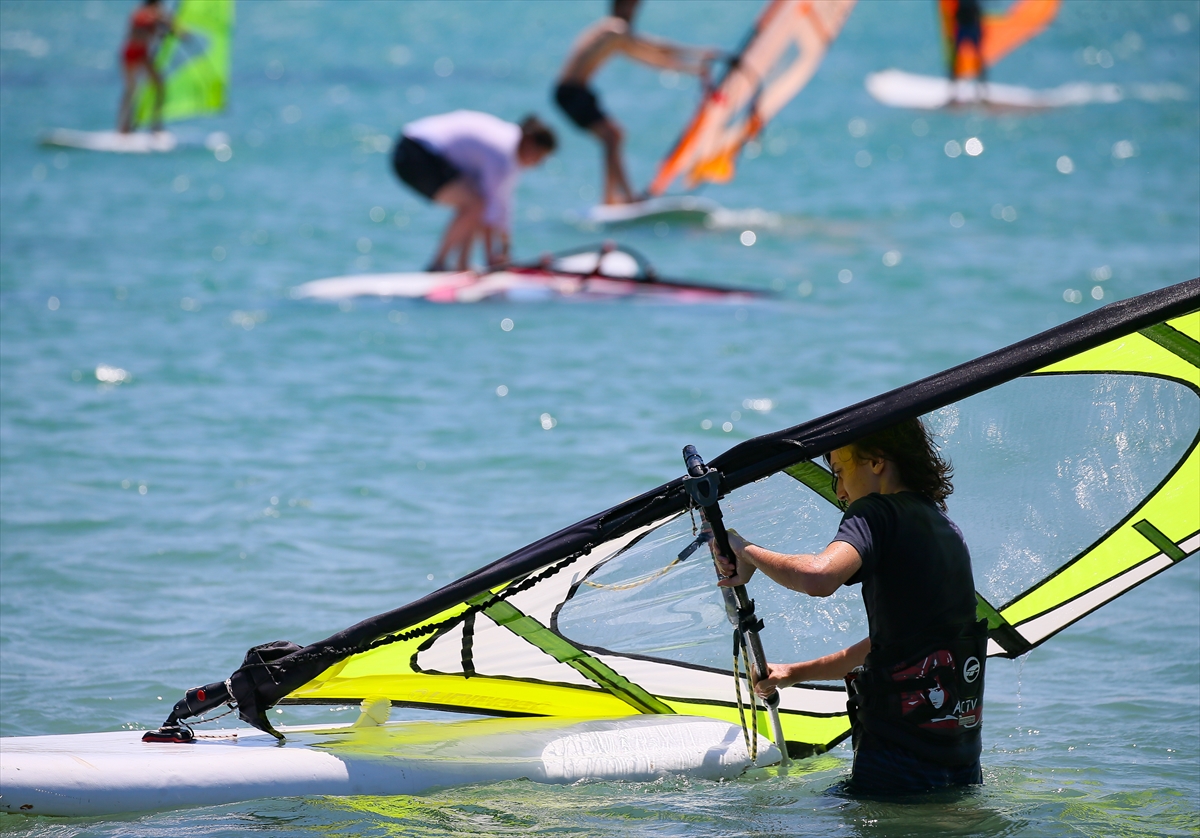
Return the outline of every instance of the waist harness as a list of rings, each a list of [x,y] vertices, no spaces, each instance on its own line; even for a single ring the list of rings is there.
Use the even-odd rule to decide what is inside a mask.
[[[982,621],[943,627],[904,643],[902,651],[887,649],[872,652],[864,665],[847,675],[848,709],[852,724],[861,724],[879,735],[926,754],[949,754],[968,740],[977,740],[981,719],[987,640],[987,622]]]

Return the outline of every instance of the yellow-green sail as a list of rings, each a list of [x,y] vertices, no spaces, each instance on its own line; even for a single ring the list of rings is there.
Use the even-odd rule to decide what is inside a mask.
[[[234,20],[234,0],[181,0],[173,16],[175,27],[180,36],[170,35],[165,37],[155,56],[154,63],[164,80],[163,120],[176,121],[220,112],[225,108],[232,63],[231,45]],[[148,125],[153,121],[154,93],[148,82],[143,79],[134,105],[137,125]]]
[[[795,427],[742,443],[709,463],[721,471],[726,523],[778,550],[813,552],[828,544],[840,517],[820,455],[905,418],[923,415],[954,463],[956,489],[949,508],[970,546],[981,615],[989,619],[992,654],[1019,655],[1130,588],[1175,565],[1200,549],[1200,279],[1111,305],[977,360]],[[247,663],[227,681],[243,719],[269,729],[264,710],[279,701],[344,703],[381,695],[400,705],[503,716],[617,717],[645,713],[701,715],[738,722],[738,685],[745,700],[748,686],[735,676],[730,630],[706,548],[699,541],[679,478],[530,545],[416,601],[274,660]],[[866,634],[857,592],[847,588],[827,600],[815,600],[753,581],[768,659],[800,661],[856,642]],[[826,751],[849,733],[844,696],[837,684],[808,684],[782,689],[780,709],[788,750],[794,756]],[[769,728],[761,713],[748,719],[765,734]]]
[[[1163,478],[1161,483],[1123,518],[1068,564],[1000,609],[998,613],[1030,643],[1035,645],[1134,586],[1195,552],[1200,544],[1200,450],[1194,433],[1185,455]],[[1156,325],[1038,371],[1039,376],[1091,376],[1115,374],[1179,382],[1182,390],[1200,391],[1200,313],[1193,313]]]

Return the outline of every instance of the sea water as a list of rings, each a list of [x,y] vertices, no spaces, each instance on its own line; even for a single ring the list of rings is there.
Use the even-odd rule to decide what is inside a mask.
[[[572,39],[606,3],[239,2],[228,112],[178,128],[191,147],[158,156],[116,156],[39,148],[38,135],[53,127],[110,128],[120,91],[116,55],[133,2],[0,4],[0,731],[5,736],[154,727],[184,689],[231,672],[248,646],[282,637],[304,643],[420,596],[520,546],[680,474],[679,448],[691,442],[709,459],[739,441],[806,420],[1026,337],[1108,303],[1200,275],[1200,6],[1193,2],[1066,3],[1050,29],[994,69],[993,80],[1040,89],[1070,82],[1120,86],[1120,100],[1040,113],[888,110],[867,96],[864,75],[890,67],[937,76],[942,68],[933,2],[860,2],[812,83],[744,154],[733,182],[703,192],[733,212],[714,227],[655,224],[599,232],[578,222],[600,187],[599,148],[550,105],[550,86]],[[845,745],[786,776],[750,775],[733,782],[587,783],[563,788],[512,782],[404,798],[276,800],[101,821],[0,820],[3,831],[31,835],[865,835],[1186,835],[1200,828],[1200,567],[1193,558],[1077,624],[1021,660],[990,663],[982,790],[911,804],[854,801],[826,793],[849,769]],[[399,185],[387,165],[391,140],[406,121],[457,108],[481,109],[512,119],[537,111],[560,132],[560,152],[521,180],[512,244],[519,258],[611,237],[644,253],[663,275],[777,292],[775,301],[753,305],[312,303],[289,295],[303,281],[351,273],[420,268],[447,217]],[[630,172],[643,185],[692,112],[699,92],[694,79],[617,61],[597,78],[604,105],[626,128]],[[646,32],[732,50],[752,22],[757,4],[650,1],[637,22]],[[200,141],[214,130],[228,134],[228,149],[213,153]]]

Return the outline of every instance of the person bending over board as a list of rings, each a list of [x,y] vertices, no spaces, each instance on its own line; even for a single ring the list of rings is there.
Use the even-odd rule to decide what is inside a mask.
[[[466,271],[475,238],[482,237],[487,263],[494,266],[507,260],[509,253],[511,206],[520,169],[539,165],[557,146],[553,131],[532,114],[518,125],[481,112],[461,110],[417,120],[405,126],[393,152],[393,167],[400,180],[433,202],[451,207],[455,211],[428,270],[446,270],[450,259],[455,270]]]
[[[122,133],[130,133],[133,129],[133,101],[139,76],[144,72],[147,76],[153,90],[154,100],[151,128],[155,133],[162,130],[162,113],[164,97],[164,88],[162,76],[154,66],[154,58],[161,38],[166,34],[178,34],[169,15],[161,9],[160,0],[143,0],[143,4],[131,14],[129,33],[122,52],[122,64],[124,84],[118,115],[118,130]]]
[[[829,597],[843,585],[861,584],[870,637],[841,651],[807,662],[768,665],[768,675],[754,687],[762,696],[799,682],[845,679],[854,751],[852,774],[844,790],[858,794],[907,793],[982,783],[980,760],[983,681],[987,642],[986,621],[976,621],[976,601],[969,552],[959,528],[947,517],[945,499],[952,491],[950,464],[941,458],[920,419],[911,419],[827,454],[837,496],[846,510],[833,542],[818,555],[784,555],[752,543],[731,530],[728,537],[737,562],[717,556],[723,587],[744,584],[759,568],[776,583],[811,596]]]
[[[604,149],[604,179],[603,200],[605,204],[628,203],[636,200],[624,168],[621,151],[623,132],[617,123],[600,108],[597,97],[588,82],[610,58],[620,53],[647,65],[703,76],[707,71],[707,62],[719,56],[721,51],[681,46],[635,34],[632,30],[632,22],[639,0],[613,0],[611,14],[587,28],[576,40],[559,77],[554,93],[554,100],[575,124],[598,138]]]

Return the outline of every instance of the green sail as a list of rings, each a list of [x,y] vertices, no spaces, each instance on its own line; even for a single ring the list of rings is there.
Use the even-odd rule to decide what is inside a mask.
[[[176,121],[219,112],[224,109],[231,72],[231,46],[234,21],[234,0],[181,0],[174,16],[175,29],[186,37],[166,36],[155,57],[155,65],[164,78],[163,120]],[[153,121],[154,95],[151,86],[144,81],[138,93],[135,108],[136,124],[147,125]]]

